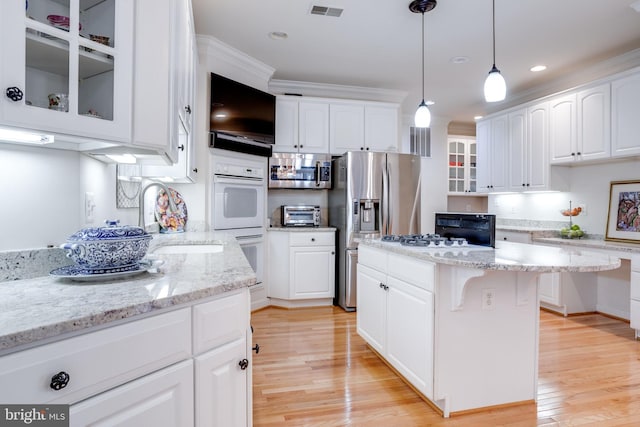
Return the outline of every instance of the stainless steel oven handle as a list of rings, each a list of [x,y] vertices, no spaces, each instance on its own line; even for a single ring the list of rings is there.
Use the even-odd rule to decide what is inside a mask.
[[[320,162],[316,162],[315,173],[315,183],[316,187],[319,187],[320,185],[320,166],[321,166]]]

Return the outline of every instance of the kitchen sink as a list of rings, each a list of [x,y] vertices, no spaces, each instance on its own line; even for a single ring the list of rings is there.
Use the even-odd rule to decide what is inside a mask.
[[[168,245],[160,246],[152,250],[151,253],[156,254],[177,254],[200,253],[206,254],[213,253],[218,253],[223,251],[223,246],[219,244],[185,244],[181,245]]]

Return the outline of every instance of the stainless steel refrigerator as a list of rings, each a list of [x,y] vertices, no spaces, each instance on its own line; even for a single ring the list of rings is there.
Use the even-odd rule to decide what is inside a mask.
[[[356,307],[357,255],[358,242],[364,238],[375,238],[388,234],[403,234],[420,233],[420,156],[409,154],[356,151],[348,152],[332,161],[333,187],[329,192],[329,224],[338,229],[337,235],[336,294],[335,303],[348,311],[354,311]]]

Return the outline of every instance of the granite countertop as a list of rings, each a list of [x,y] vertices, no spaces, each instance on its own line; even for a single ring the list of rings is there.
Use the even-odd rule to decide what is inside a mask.
[[[628,243],[611,241],[607,241],[600,239],[591,239],[587,238],[571,239],[555,237],[537,237],[534,235],[532,239],[533,243],[550,244],[574,247],[575,248],[582,248],[604,250],[610,250],[640,255],[640,244]]]
[[[10,352],[43,340],[49,341],[70,333],[77,333],[82,330],[176,306],[187,306],[199,300],[250,286],[255,283],[256,277],[234,237],[224,233],[188,232],[177,234],[154,235],[146,258],[164,262],[159,266],[135,276],[118,280],[81,282],[47,276],[0,282],[0,354]],[[156,247],[176,244],[223,244],[223,251],[218,253],[152,254]]]
[[[497,242],[495,249],[488,247],[476,246],[457,248],[424,248],[404,246],[396,242],[383,242],[378,239],[364,239],[360,244],[432,262],[470,268],[491,270],[540,272],[589,272],[609,270],[617,268],[622,264],[619,258],[599,253],[584,251],[577,248],[556,248],[509,242]]]
[[[272,226],[268,228],[267,227],[267,231],[273,231],[296,232],[325,232],[336,231],[335,227],[324,226],[314,227],[288,226],[290,227],[278,226]]]

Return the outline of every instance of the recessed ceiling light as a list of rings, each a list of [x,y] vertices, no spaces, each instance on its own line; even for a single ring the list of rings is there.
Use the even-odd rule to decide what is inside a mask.
[[[275,40],[283,40],[288,38],[288,34],[285,32],[281,32],[275,31],[269,33],[269,37]]]
[[[469,62],[469,58],[465,56],[457,56],[450,58],[449,62],[456,64],[461,64]]]
[[[476,115],[478,116],[474,116],[474,120],[478,120],[484,117],[480,115]]]
[[[530,68],[530,71],[535,72],[539,72],[545,70],[546,70],[547,67],[544,65],[537,65]]]

